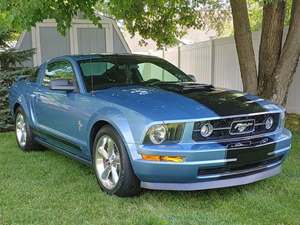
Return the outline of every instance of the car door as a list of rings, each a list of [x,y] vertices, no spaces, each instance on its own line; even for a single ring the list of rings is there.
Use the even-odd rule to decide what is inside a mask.
[[[35,107],[36,122],[41,136],[45,138],[43,139],[50,144],[60,148],[63,150],[71,152],[78,155],[82,154],[81,147],[83,144],[82,136],[80,130],[82,128],[81,119],[83,116],[78,109],[80,106],[80,92],[78,88],[74,91],[51,90],[50,85],[50,81],[57,79],[64,79],[74,83],[77,88],[78,86],[76,77],[71,63],[68,61],[61,60],[63,61],[55,61],[50,63],[46,66],[39,90],[36,94]]]

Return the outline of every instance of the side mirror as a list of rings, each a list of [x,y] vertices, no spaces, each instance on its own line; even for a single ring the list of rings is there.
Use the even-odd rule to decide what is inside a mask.
[[[54,80],[50,81],[50,89],[53,90],[58,90],[70,92],[70,91],[74,91],[76,89],[74,85],[70,80],[62,79],[56,79],[58,80]]]
[[[15,81],[19,81],[25,79],[26,79],[30,76],[26,75],[17,75],[15,79]]]
[[[191,81],[196,82],[197,80],[196,81],[196,77],[197,76],[190,74],[187,75],[193,80]]]

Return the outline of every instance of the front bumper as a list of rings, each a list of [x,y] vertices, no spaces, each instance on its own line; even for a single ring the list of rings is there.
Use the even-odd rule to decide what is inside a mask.
[[[281,165],[276,165],[278,166],[271,167],[265,170],[259,171],[261,172],[256,172],[252,174],[250,172],[248,175],[244,175],[241,177],[236,177],[224,179],[216,180],[206,181],[191,183],[160,183],[142,182],[141,185],[143,188],[157,190],[176,190],[174,191],[181,190],[189,191],[200,190],[213,189],[220,188],[229,187],[248,184],[251,183],[265,179],[276,175],[280,173],[281,169]]]
[[[264,136],[238,140],[232,141],[201,143],[202,142],[186,144],[181,143],[174,145],[148,146],[138,146],[138,154],[145,154],[183,156],[186,160],[181,163],[146,161],[138,157],[133,162],[134,171],[141,181],[142,187],[151,189],[170,190],[197,190],[226,187],[246,184],[261,180],[276,175],[280,173],[281,165],[288,153],[291,147],[291,132],[284,128],[282,131]]]

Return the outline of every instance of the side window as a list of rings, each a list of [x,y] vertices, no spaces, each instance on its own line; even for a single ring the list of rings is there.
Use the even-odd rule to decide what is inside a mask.
[[[161,81],[172,82],[178,81],[178,78],[166,70],[159,66],[152,63],[139,63],[138,65],[138,69],[144,81],[146,81],[152,79],[157,79]]]
[[[47,65],[44,78],[43,79],[42,85],[46,87],[49,87],[52,80],[63,79],[65,79],[69,81],[70,82],[75,82],[76,80],[75,76],[71,63],[70,63],[66,61],[56,61],[58,62],[54,62]]]

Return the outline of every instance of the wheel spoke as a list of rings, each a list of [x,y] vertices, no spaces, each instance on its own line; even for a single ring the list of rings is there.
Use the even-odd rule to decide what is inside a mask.
[[[25,140],[25,135],[22,131],[20,139],[20,141],[22,144]]]
[[[107,180],[108,179],[111,172],[111,167],[109,166],[107,166],[104,170],[101,175],[101,177],[103,180]]]
[[[107,153],[103,146],[100,146],[98,149],[99,154],[106,160],[109,158],[109,154]]]
[[[100,144],[104,149],[108,141],[108,137],[105,136],[100,143]]]
[[[112,180],[113,184],[117,184],[117,183],[119,179],[119,174],[118,176],[117,168],[113,166],[111,168],[112,176]]]
[[[23,141],[25,144],[26,140],[27,134],[24,130],[23,135]]]
[[[114,159],[115,163],[119,163],[118,164],[120,163],[120,158],[119,154],[116,154]]]
[[[113,140],[109,138],[107,144],[108,144],[107,149],[109,156],[109,157],[113,157],[114,153],[114,144]]]
[[[21,129],[22,127],[22,125],[20,121],[19,120],[16,124],[18,129]]]

